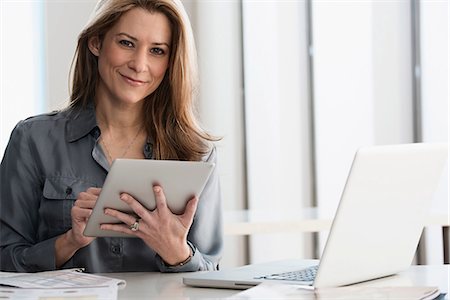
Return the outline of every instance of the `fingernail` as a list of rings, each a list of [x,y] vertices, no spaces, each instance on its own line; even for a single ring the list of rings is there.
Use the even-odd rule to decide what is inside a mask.
[[[104,212],[104,214],[108,215],[108,211],[109,213],[108,209],[105,209]]]
[[[161,189],[159,188],[161,187],[155,186],[153,188],[154,192],[159,193]]]
[[[125,194],[121,194],[120,197],[120,198],[122,201],[126,201],[127,199]]]

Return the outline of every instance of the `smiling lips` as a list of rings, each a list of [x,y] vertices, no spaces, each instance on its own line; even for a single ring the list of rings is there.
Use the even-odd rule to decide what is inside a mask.
[[[122,74],[120,74],[124,79],[126,82],[133,86],[137,86],[136,87],[144,85],[147,82],[139,80],[131,78],[131,77],[126,76]]]

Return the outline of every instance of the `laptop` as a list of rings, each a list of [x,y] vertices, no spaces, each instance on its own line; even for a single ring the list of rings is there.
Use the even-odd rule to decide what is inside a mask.
[[[388,276],[408,268],[412,261],[429,211],[430,205],[448,159],[448,144],[410,144],[365,147],[358,150],[355,156],[320,260],[288,260],[250,265],[225,270],[193,273],[183,277],[183,283],[190,286],[239,289],[245,289],[266,281],[301,285],[309,289],[342,286]]]

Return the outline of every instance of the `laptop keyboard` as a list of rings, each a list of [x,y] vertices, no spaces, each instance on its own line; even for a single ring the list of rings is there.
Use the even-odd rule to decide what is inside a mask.
[[[309,267],[301,270],[281,273],[255,277],[255,279],[262,279],[279,280],[298,281],[305,282],[314,281],[319,265],[314,265],[316,266]]]

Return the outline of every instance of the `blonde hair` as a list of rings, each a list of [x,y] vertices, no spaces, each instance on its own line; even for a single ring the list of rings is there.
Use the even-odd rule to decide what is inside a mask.
[[[172,32],[171,51],[169,61],[169,65],[163,80],[158,88],[144,100],[144,113],[147,132],[154,142],[153,149],[153,154],[156,159],[199,160],[209,151],[211,141],[217,140],[204,131],[198,124],[194,109],[194,105],[198,84],[198,71],[194,39],[189,19],[180,0],[100,0],[89,22],[79,36],[73,64],[72,83],[70,102],[70,107],[83,107],[94,100],[98,78],[98,72],[97,57],[90,52],[88,44],[91,37],[99,37],[101,42],[108,30],[112,28],[124,13],[134,8],[141,8],[151,12],[159,12],[164,14],[170,22]]]

